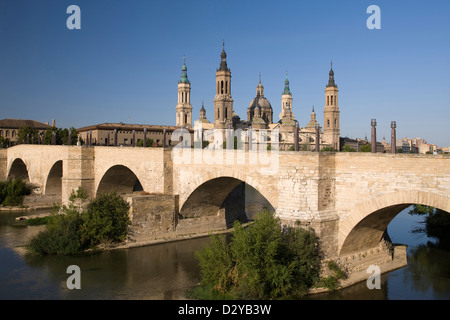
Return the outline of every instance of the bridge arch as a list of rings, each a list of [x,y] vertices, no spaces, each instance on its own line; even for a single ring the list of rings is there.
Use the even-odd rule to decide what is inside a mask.
[[[413,204],[419,204],[434,207],[450,213],[450,197],[433,193],[421,191],[404,191],[384,195],[370,200],[364,203],[359,203],[351,210],[351,214],[340,221],[338,239],[338,252],[340,256],[372,248],[378,245],[391,220],[402,211]]]
[[[7,179],[20,178],[26,181],[30,182],[29,172],[27,166],[24,161],[20,158],[16,158],[11,164],[7,177]]]
[[[62,193],[62,188],[63,166],[63,161],[61,160],[57,160],[53,165],[50,170],[46,180],[45,189],[45,195],[61,195]]]
[[[180,214],[182,218],[212,216],[219,215],[220,210],[225,210],[225,217],[228,227],[232,226],[233,221],[243,217],[247,218],[249,214],[246,210],[246,202],[250,193],[252,195],[257,195],[257,200],[253,204],[253,210],[265,207],[269,210],[275,210],[273,204],[258,190],[261,190],[260,186],[256,186],[256,188],[243,179],[229,176],[221,176],[212,178],[201,183],[196,184],[194,189],[189,194],[185,202],[181,205]]]
[[[142,191],[143,189],[141,183],[136,175],[132,170],[127,167],[123,165],[114,165],[107,170],[103,175],[98,185],[96,193],[97,195],[103,193],[112,192],[116,192],[120,194],[127,193],[131,193],[135,191]]]

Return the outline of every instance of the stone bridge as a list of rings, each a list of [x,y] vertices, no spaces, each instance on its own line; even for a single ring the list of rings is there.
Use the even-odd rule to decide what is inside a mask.
[[[192,149],[179,149],[116,147],[99,147],[21,145],[0,150],[0,178],[23,177],[38,187],[37,192],[66,204],[72,191],[81,186],[92,196],[113,190],[127,195],[132,207],[132,219],[137,231],[136,236],[139,240],[193,233],[229,227],[232,220],[250,215],[250,210],[260,210],[264,207],[275,210],[282,223],[291,226],[310,226],[315,230],[321,241],[321,247],[326,257],[338,259],[347,264],[352,260],[378,253],[386,247],[383,236],[389,223],[398,213],[412,204],[428,205],[450,212],[450,156],[444,155],[287,152],[273,152],[259,153],[255,151],[229,150],[212,151]]]

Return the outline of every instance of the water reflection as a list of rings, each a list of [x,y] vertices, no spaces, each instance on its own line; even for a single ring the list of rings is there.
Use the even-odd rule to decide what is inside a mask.
[[[450,252],[442,249],[432,242],[429,242],[425,245],[421,245],[411,250],[411,251],[408,255],[408,261],[409,265],[406,269],[403,276],[403,282],[405,285],[410,287],[411,291],[419,293],[431,299],[450,299]]]

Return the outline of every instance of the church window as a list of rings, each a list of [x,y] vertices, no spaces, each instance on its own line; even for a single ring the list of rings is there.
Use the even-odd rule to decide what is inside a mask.
[[[224,84],[222,79],[221,84],[221,94],[225,93],[224,92]]]
[[[327,127],[330,127],[330,122],[331,121],[327,120]]]
[[[225,92],[227,95],[228,91],[228,81],[225,81]]]
[[[338,120],[334,119],[334,126],[336,129],[337,125],[337,121]]]
[[[227,108],[225,108],[224,115],[225,118],[227,118]]]
[[[327,96],[327,105],[329,105],[329,96]]]
[[[331,105],[333,105],[333,96],[331,96]]]
[[[187,124],[188,120],[187,114],[185,114],[185,119],[184,123]]]

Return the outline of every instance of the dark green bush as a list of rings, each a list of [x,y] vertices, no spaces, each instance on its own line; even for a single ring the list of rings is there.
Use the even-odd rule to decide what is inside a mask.
[[[7,206],[22,206],[23,204],[24,197],[31,194],[33,189],[32,185],[22,179],[18,178],[16,179],[12,179],[5,181],[0,181],[0,204]]]
[[[59,254],[64,255],[76,254],[104,242],[118,242],[124,240],[127,235],[127,229],[130,222],[128,215],[129,204],[122,197],[114,193],[103,194],[94,199],[88,204],[87,211],[81,212],[72,202],[69,206],[65,206],[54,208],[54,212],[47,219],[46,229],[37,234],[27,245],[26,247],[30,253],[45,255]],[[75,194],[72,201],[79,197]]]
[[[78,212],[73,210],[67,210],[64,215],[56,215],[49,219],[45,230],[40,232],[34,237],[30,241],[26,246],[29,252],[41,255],[51,255],[58,254],[65,255],[74,254],[83,251],[87,247],[81,242],[82,224],[83,222]]]
[[[250,227],[244,228],[239,222],[235,222],[235,227],[230,243],[218,236],[212,236],[210,245],[195,253],[200,264],[203,289],[201,290],[203,296],[205,288],[209,288],[211,295],[217,295],[217,292],[238,299],[269,299],[299,297],[305,293],[319,277],[320,261],[317,242],[317,238],[312,231],[299,228],[289,228],[283,230],[275,217],[265,210]]]
[[[83,242],[87,242],[89,246],[94,246],[104,242],[119,242],[126,239],[128,227],[130,223],[130,220],[128,215],[129,205],[121,196],[114,193],[106,193],[98,196],[89,203],[86,211],[82,213],[83,225]]]

